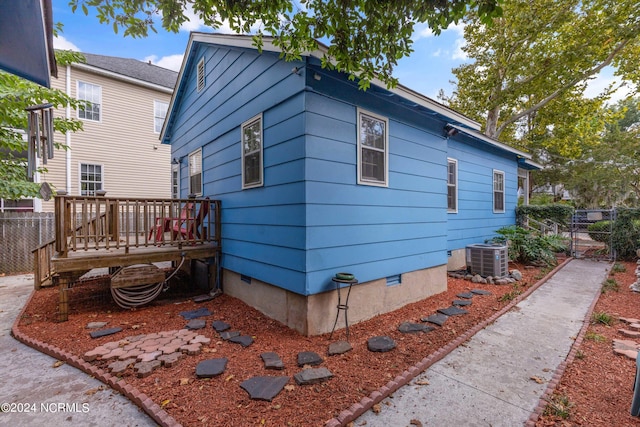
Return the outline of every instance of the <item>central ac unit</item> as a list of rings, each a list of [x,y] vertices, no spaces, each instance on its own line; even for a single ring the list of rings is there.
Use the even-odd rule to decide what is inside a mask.
[[[470,273],[475,274],[479,274],[482,276],[503,277],[508,275],[508,250],[506,246],[491,244],[471,244],[466,247],[466,266]]]

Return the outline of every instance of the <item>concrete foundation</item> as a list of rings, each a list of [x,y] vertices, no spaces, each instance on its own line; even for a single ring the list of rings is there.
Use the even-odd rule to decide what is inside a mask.
[[[309,296],[303,296],[255,279],[248,283],[242,280],[240,274],[224,269],[223,274],[224,293],[239,299],[270,317],[305,335],[317,335],[330,332],[336,319],[338,298],[336,290]],[[350,294],[348,316],[350,325],[399,308],[407,304],[415,302],[445,291],[447,286],[447,265],[442,265],[433,268],[403,273],[399,284],[389,286],[384,279],[354,285]],[[343,313],[340,313],[336,330],[345,328]],[[341,289],[342,302],[344,304],[348,289]]]
[[[460,270],[466,268],[466,254],[465,247],[461,249],[451,251],[451,255],[448,259],[447,268],[448,271]]]

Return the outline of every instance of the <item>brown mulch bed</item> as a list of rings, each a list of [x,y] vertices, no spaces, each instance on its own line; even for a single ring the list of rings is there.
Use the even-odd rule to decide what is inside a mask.
[[[548,405],[545,414],[536,422],[536,427],[562,426],[640,426],[640,419],[630,415],[636,365],[635,361],[612,353],[612,339],[627,339],[617,331],[625,327],[624,323],[618,320],[619,317],[640,319],[640,294],[630,290],[629,285],[636,281],[635,272],[637,262],[618,262],[626,267],[624,272],[611,272],[609,278],[614,279],[619,286],[618,290],[605,291],[599,298],[594,309],[593,314],[606,313],[612,316],[614,320],[610,326],[592,321],[581,344],[574,360],[566,369],[552,397],[553,405]]]
[[[127,373],[123,378],[147,395],[184,426],[244,426],[248,425],[299,426],[320,426],[424,358],[451,342],[507,305],[512,297],[537,282],[544,274],[538,269],[511,264],[525,275],[519,286],[477,285],[467,281],[449,278],[446,292],[350,327],[352,351],[338,356],[327,356],[327,348],[331,342],[345,338],[344,329],[337,331],[331,341],[328,335],[305,337],[272,320],[238,300],[224,295],[206,303],[196,304],[189,299],[195,293],[182,292],[135,310],[123,310],[116,306],[105,291],[109,287],[99,283],[85,284],[72,289],[70,321],[56,323],[58,294],[56,289],[43,289],[34,294],[19,324],[20,330],[29,336],[67,350],[79,356],[101,344],[129,336],[182,328],[187,323],[178,313],[206,306],[214,314],[207,319],[207,329],[197,331],[212,339],[201,354],[184,358],[174,368],[162,368],[143,379]],[[536,425],[640,425],[628,415],[630,400],[630,383],[634,375],[635,363],[612,354],[610,339],[604,344],[584,340],[582,352],[586,355],[566,369],[567,385],[564,381],[555,391],[569,394],[574,405],[571,419],[557,421],[547,415]],[[468,315],[451,317],[444,326],[426,334],[401,334],[396,329],[404,321],[418,322],[438,309],[448,307],[458,294],[475,288],[486,289],[493,295],[474,297]],[[327,382],[308,386],[297,386],[292,376],[302,369],[295,364],[300,351],[313,351],[325,358],[321,366],[328,368],[335,376]],[[266,375],[285,375],[291,378],[286,388],[271,402],[251,400],[239,384],[248,378]],[[619,295],[621,306],[630,310],[610,309],[611,313],[629,317],[640,317],[640,295],[629,295],[627,282],[636,265],[615,276],[620,284],[620,293],[607,293],[599,300],[608,300]],[[223,320],[237,330],[254,338],[255,342],[247,348],[222,340],[210,326],[212,320]],[[219,377],[205,380],[195,378],[195,366],[199,361],[225,356],[229,361],[226,371]],[[603,413],[589,397],[592,390],[579,389],[575,398],[568,391],[577,384],[599,388],[611,379],[613,385],[604,387],[606,397],[597,399],[617,402],[618,411]],[[366,339],[379,335],[390,335],[399,345],[389,353],[372,353],[367,350]],[[109,321],[108,327],[120,326],[125,330],[115,335],[92,340],[85,326],[91,321]],[[286,364],[283,371],[265,370],[259,354],[270,351],[276,352]],[[597,350],[611,357],[614,363],[599,364],[601,357]],[[625,366],[624,370],[607,371],[612,366]],[[595,377],[582,380],[585,370]],[[615,332],[617,327],[607,329]]]

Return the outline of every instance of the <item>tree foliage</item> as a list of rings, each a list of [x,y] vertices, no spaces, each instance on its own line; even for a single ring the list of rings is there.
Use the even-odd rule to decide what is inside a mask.
[[[486,124],[484,132],[489,136],[508,141],[522,139],[522,130],[534,132],[531,139],[542,137],[553,139],[560,149],[555,150],[565,155],[577,155],[573,146],[581,144],[580,138],[591,138],[601,125],[594,114],[615,87],[607,88],[600,99],[589,101],[582,99],[587,82],[608,65],[615,66],[618,75],[637,86],[640,76],[637,65],[640,54],[640,3],[635,0],[505,0],[502,5],[503,16],[494,20],[493,26],[487,26],[473,14],[466,20],[465,35],[467,45],[463,48],[472,61],[453,70],[458,80],[456,89],[449,102],[451,106]]]
[[[38,197],[39,185],[27,180],[25,169],[25,153],[27,149],[27,143],[24,136],[27,126],[28,114],[25,109],[31,106],[40,104],[51,103],[54,108],[63,108],[69,105],[76,109],[80,106],[80,102],[68,96],[62,91],[46,88],[22,78],[6,72],[0,71],[0,198],[9,199],[17,199],[23,197]],[[79,120],[60,117],[54,117],[54,130],[63,133],[68,131],[73,132],[80,130],[83,126]],[[82,60],[82,56],[76,53],[65,51],[56,52],[56,59],[60,65]],[[55,144],[57,149],[66,148],[61,144]],[[41,167],[40,172],[45,171]]]
[[[287,59],[298,59],[303,52],[316,50],[318,38],[330,41],[328,50],[322,64],[350,74],[351,78],[359,78],[361,87],[366,88],[372,79],[378,77],[389,85],[397,83],[392,73],[397,61],[412,52],[412,36],[415,23],[427,23],[436,34],[453,22],[456,22],[472,11],[480,22],[488,23],[501,13],[500,0],[400,0],[385,2],[361,0],[302,0],[294,2],[287,0],[71,0],[72,10],[79,8],[87,15],[93,10],[101,23],[110,24],[116,33],[122,29],[125,36],[145,37],[149,30],[156,32],[158,24],[167,31],[177,32],[182,24],[189,20],[188,13],[192,10],[208,27],[219,28],[226,22],[236,33],[250,33],[255,27],[254,43],[260,49],[263,35],[271,34]]]

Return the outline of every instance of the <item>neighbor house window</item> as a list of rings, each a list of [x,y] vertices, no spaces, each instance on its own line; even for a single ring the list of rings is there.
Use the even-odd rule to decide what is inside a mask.
[[[200,92],[205,86],[205,63],[204,58],[205,57],[201,58],[197,65],[197,91]]]
[[[448,166],[447,177],[447,206],[448,212],[452,213],[456,213],[458,209],[457,200],[458,179],[457,168],[457,160],[449,158],[447,162]]]
[[[363,111],[358,111],[358,183],[363,184],[384,186],[388,185],[388,119]]]
[[[251,188],[263,185],[263,143],[262,120],[262,114],[261,114],[247,121],[242,124],[242,178],[243,188]]]
[[[93,121],[101,121],[101,86],[91,84],[86,82],[78,81],[78,90],[77,99],[86,102],[84,106],[80,107],[78,114],[78,118]]]
[[[160,133],[168,110],[168,103],[160,101],[154,101],[154,133]]]
[[[180,164],[171,164],[171,197],[175,199],[180,198]]]
[[[80,194],[83,196],[95,196],[96,191],[103,189],[103,169],[101,165],[91,164],[80,164]]]
[[[189,169],[189,192],[191,195],[200,196],[203,194],[202,185],[202,152],[200,148],[198,150],[190,154],[189,155],[188,165]]]
[[[504,172],[495,170],[493,172],[493,208],[494,212],[505,212],[505,197]]]

